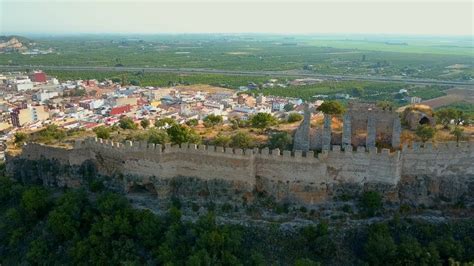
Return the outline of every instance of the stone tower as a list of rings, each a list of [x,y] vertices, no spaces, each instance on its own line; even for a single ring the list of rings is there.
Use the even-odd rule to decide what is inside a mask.
[[[351,115],[350,117],[349,113],[345,113],[343,117],[343,129],[342,142],[342,146],[344,149],[352,144],[352,134],[351,119]]]
[[[366,148],[370,148],[375,147],[376,141],[376,124],[375,117],[371,114],[369,114],[367,121],[367,131],[366,144]]]
[[[325,114],[324,117],[324,122],[322,136],[322,149],[325,150],[329,150],[331,145],[331,119],[332,119],[331,115]]]
[[[303,121],[299,126],[296,131],[294,137],[294,141],[293,150],[295,150],[308,151],[310,147],[310,131],[311,113],[309,109],[309,107],[306,103],[304,110],[304,117]]]
[[[393,120],[392,139],[392,146],[393,148],[397,148],[400,146],[401,128],[401,122],[399,117],[397,117]]]

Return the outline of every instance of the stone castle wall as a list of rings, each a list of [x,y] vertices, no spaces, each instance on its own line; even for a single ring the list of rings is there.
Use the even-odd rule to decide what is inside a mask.
[[[256,189],[267,191],[277,199],[294,199],[307,203],[319,202],[330,196],[333,187],[348,185],[364,186],[368,184],[379,184],[390,187],[396,187],[405,181],[410,182],[424,176],[437,181],[432,183],[439,186],[446,177],[467,189],[466,181],[474,181],[474,145],[470,143],[445,143],[434,146],[428,143],[422,148],[418,142],[411,147],[404,146],[401,151],[391,152],[387,148],[380,151],[375,148],[360,147],[354,150],[348,145],[343,151],[340,146],[333,146],[316,155],[311,151],[285,151],[262,149],[246,150],[189,144],[178,146],[149,144],[142,142],[113,143],[97,139],[88,139],[77,143],[73,149],[58,148],[31,143],[24,146],[20,158],[30,160],[46,159],[55,160],[64,165],[78,166],[87,161],[91,161],[98,166],[99,173],[105,176],[133,176],[135,181],[144,184],[161,180],[170,180],[176,177],[188,177],[206,181],[220,180],[241,188],[249,192]],[[130,185],[125,178],[124,185],[125,192]]]

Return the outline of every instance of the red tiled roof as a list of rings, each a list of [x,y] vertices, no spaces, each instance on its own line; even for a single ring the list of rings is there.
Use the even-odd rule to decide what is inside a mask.
[[[131,106],[129,105],[124,105],[126,106],[121,106],[112,108],[110,112],[110,115],[117,115],[122,114],[128,112],[132,111],[131,110]]]

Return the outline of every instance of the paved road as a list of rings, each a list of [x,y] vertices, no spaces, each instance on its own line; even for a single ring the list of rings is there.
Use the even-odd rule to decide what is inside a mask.
[[[218,74],[240,76],[257,76],[280,77],[309,78],[316,78],[328,80],[348,80],[367,81],[390,82],[401,82],[409,84],[443,85],[456,86],[466,86],[474,89],[474,81],[453,81],[445,80],[423,79],[389,77],[373,76],[351,75],[327,75],[301,71],[249,71],[227,70],[223,70],[199,68],[166,68],[150,67],[146,68],[140,67],[104,67],[82,66],[52,66],[32,65],[16,66],[0,65],[0,70],[20,70],[31,69],[54,70],[90,71],[101,71],[132,72],[142,71],[156,73],[171,73],[194,74]]]

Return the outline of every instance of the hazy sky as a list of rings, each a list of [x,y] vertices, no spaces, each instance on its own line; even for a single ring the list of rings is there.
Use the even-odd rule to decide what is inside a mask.
[[[272,1],[268,0],[252,1],[248,0],[240,1],[184,1],[180,0],[171,2],[162,1],[140,0],[136,1],[128,0],[117,1],[107,0],[86,1],[80,0],[48,0],[0,0],[0,33],[157,33],[173,33],[177,32],[202,33],[223,32],[227,33],[244,32],[289,33],[375,33],[398,34],[455,35],[473,35],[473,1],[450,1],[438,2],[422,0],[382,1],[339,0],[333,1]]]

